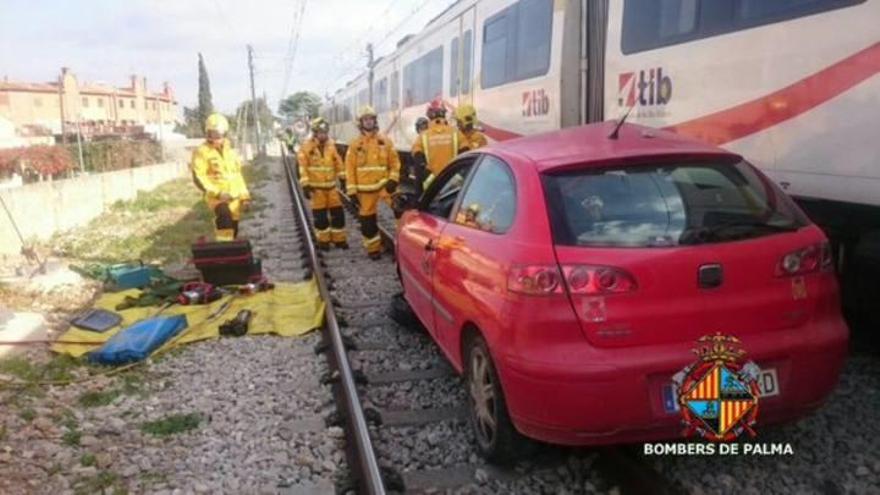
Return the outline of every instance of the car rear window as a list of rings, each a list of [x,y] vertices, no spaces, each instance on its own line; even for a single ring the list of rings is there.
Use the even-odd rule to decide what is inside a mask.
[[[787,196],[745,161],[731,163],[717,162],[651,164],[611,168],[568,171],[563,173],[544,175],[543,181],[554,238],[556,244],[578,246],[664,247],[670,246],[732,241],[796,230],[810,223]]]

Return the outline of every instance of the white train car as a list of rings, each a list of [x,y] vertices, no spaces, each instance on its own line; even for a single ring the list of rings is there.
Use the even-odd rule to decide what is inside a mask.
[[[868,264],[880,265],[880,15],[879,0],[460,0],[428,24],[422,32],[401,41],[395,51],[374,65],[372,101],[380,113],[380,126],[405,153],[415,138],[414,124],[430,99],[440,95],[451,108],[465,102],[473,103],[489,140],[500,140],[618,117],[633,107],[629,121],[669,129],[728,148],[748,158],[796,198],[841,247],[839,260],[855,254]],[[359,105],[370,102],[367,73],[337,93],[326,110],[338,142],[345,143],[356,135],[351,120]]]

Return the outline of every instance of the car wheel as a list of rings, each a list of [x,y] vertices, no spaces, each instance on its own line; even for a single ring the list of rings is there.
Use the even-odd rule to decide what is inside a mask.
[[[417,329],[421,327],[418,318],[404,297],[403,293],[399,293],[392,297],[390,305],[390,315],[392,319],[401,326],[413,329]]]
[[[500,382],[485,340],[478,335],[472,340],[467,353],[466,384],[469,402],[470,421],[480,454],[490,462],[505,464],[515,461],[529,449],[531,443],[516,430],[510,419]]]

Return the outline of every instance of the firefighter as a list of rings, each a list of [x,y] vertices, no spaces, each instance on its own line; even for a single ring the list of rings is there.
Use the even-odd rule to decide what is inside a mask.
[[[328,250],[331,244],[342,249],[349,249],[346,237],[344,212],[339,194],[336,188],[336,182],[338,178],[344,183],[345,178],[344,165],[333,140],[329,139],[329,125],[323,118],[319,117],[311,121],[312,137],[300,146],[297,156],[300,182],[306,197],[310,199],[319,250]]]
[[[377,223],[377,207],[383,190],[388,194],[394,194],[400,179],[400,161],[392,142],[389,138],[378,133],[377,113],[371,106],[364,106],[359,110],[356,121],[361,135],[350,142],[346,155],[346,194],[358,204],[363,244],[370,259],[380,259],[382,246]]]
[[[215,217],[215,240],[220,241],[233,241],[237,236],[241,212],[250,204],[251,197],[241,172],[241,159],[226,137],[229,126],[227,119],[221,114],[213,113],[207,119],[205,125],[206,141],[193,152],[191,163],[192,174],[197,186],[204,194],[205,201]]]
[[[415,143],[420,140],[419,135],[428,128],[429,122],[427,118],[423,116],[419,116],[414,125],[417,137],[413,144],[410,155],[410,159],[406,160],[402,167],[402,171],[401,175],[405,181],[414,183],[419,182],[419,187],[416,189],[420,189],[421,182],[425,180],[425,175],[421,173],[420,167],[422,170],[424,166],[422,163],[419,168],[412,157],[415,155],[416,149]],[[394,209],[397,217],[398,209]]]
[[[429,121],[426,117],[422,116],[417,119],[415,123],[415,128],[417,136],[423,132],[423,131],[427,130],[429,125]]]
[[[285,130],[282,136],[282,140],[290,156],[295,154],[296,137],[292,126],[288,126]]]
[[[428,129],[419,134],[412,146],[412,156],[416,165],[417,175],[424,188],[428,187],[433,180],[458,154],[467,150],[466,140],[462,132],[450,126],[446,119],[446,109],[442,99],[435,99],[428,105],[426,113],[429,123]],[[421,179],[427,174],[427,179]]]
[[[456,116],[457,124],[466,139],[465,145],[468,149],[473,150],[488,145],[487,137],[477,129],[477,117],[476,110],[471,104],[465,104],[460,106],[456,110]]]

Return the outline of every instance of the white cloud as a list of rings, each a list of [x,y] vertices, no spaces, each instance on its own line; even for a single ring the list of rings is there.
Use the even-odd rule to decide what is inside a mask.
[[[249,93],[245,45],[251,43],[255,48],[258,94],[265,92],[274,108],[283,86],[284,64],[295,7],[301,0],[263,0],[248,2],[225,0],[129,0],[124,2],[105,0],[75,2],[4,0],[3,14],[0,18],[0,57],[4,62],[0,74],[16,80],[50,80],[56,78],[61,66],[70,66],[81,79],[123,85],[133,73],[146,76],[151,89],[159,89],[162,81],[171,81],[182,104],[193,105],[197,98],[197,52],[203,52],[209,72],[215,106],[231,112]],[[288,85],[287,93],[302,89],[312,90],[322,95],[333,91],[365,65],[363,50],[367,41],[378,41],[418,6],[425,6],[409,23],[390,37],[387,47],[406,33],[419,31],[426,22],[450,4],[453,0],[307,0],[306,12],[295,62]]]

